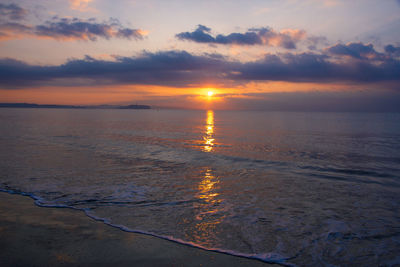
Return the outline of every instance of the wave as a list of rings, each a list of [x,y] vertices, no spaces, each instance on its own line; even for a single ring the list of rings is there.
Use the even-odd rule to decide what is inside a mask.
[[[103,223],[107,225],[121,230],[125,232],[132,233],[147,235],[176,243],[187,246],[200,249],[207,251],[220,253],[233,256],[238,257],[261,261],[266,263],[282,265],[281,266],[295,267],[298,265],[288,262],[297,257],[300,253],[300,252],[295,255],[290,257],[286,257],[277,253],[273,252],[260,253],[258,254],[243,253],[222,248],[211,248],[200,245],[193,242],[182,240],[184,239],[175,238],[172,236],[158,235],[151,232],[136,229],[132,229],[123,225],[119,224],[115,224],[106,218],[99,217],[94,214],[92,214],[90,209],[86,208],[79,208],[72,206],[64,204],[56,204],[48,203],[45,199],[38,196],[34,194],[25,192],[19,190],[11,189],[6,189],[0,188],[0,192],[25,196],[33,199],[35,204],[40,207],[53,208],[66,208],[80,211],[84,212],[86,216],[92,219]]]

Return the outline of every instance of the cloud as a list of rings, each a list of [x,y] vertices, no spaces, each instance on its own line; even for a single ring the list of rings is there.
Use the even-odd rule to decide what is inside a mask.
[[[84,20],[76,18],[62,18],[54,17],[54,18],[40,25],[33,26],[12,22],[0,23],[0,40],[13,39],[24,37],[49,38],[59,40],[86,40],[95,41],[99,38],[107,39],[114,38],[133,39],[137,40],[141,39],[145,36],[146,32],[142,30],[123,27],[118,20],[112,19],[107,22],[98,22],[94,19]]]
[[[349,60],[342,62],[335,62],[330,56],[323,54],[304,53],[296,54],[287,53],[278,55],[266,55],[264,59],[255,62],[251,62],[241,65],[231,77],[236,80],[281,81],[304,82],[320,82],[324,83],[335,82],[373,82],[394,80],[399,81],[400,62],[392,59],[378,63],[366,61],[359,61]]]
[[[400,61],[388,54],[379,60],[362,60],[352,57],[348,57],[344,60],[337,60],[329,54],[301,53],[268,54],[260,60],[247,62],[241,62],[228,59],[219,55],[194,55],[184,51],[164,51],[156,53],[145,52],[135,57],[115,57],[115,60],[100,60],[89,57],[71,60],[63,64],[55,66],[44,66],[32,65],[11,59],[0,59],[0,86],[10,88],[30,87],[52,85],[72,86],[77,84],[90,85],[112,84],[116,85],[125,84],[143,84],[182,87],[197,87],[206,84],[214,84],[224,86],[233,86],[254,81],[276,81],[326,83],[356,83],[379,82],[393,82],[398,84],[400,80]]]
[[[396,56],[400,56],[400,47],[396,47],[390,44],[390,45],[385,46],[385,51],[390,54]]]
[[[215,38],[210,35],[211,30],[212,29],[202,25],[198,25],[197,29],[193,32],[183,32],[176,35],[177,38],[181,40],[188,40],[201,43],[213,43],[215,42]]]
[[[327,48],[327,51],[332,54],[335,55],[343,56],[347,56],[359,59],[380,59],[383,55],[375,50],[372,44],[364,45],[366,44],[360,43],[350,43],[345,45],[341,44],[337,44],[331,47]]]
[[[327,38],[323,36],[309,36],[308,38],[307,36],[308,49],[312,50],[316,50],[318,46],[318,45],[322,44],[326,45],[327,43]]]
[[[2,18],[3,19],[15,20],[19,20],[24,19],[28,12],[27,11],[16,4],[1,4],[0,2],[0,15]]]
[[[288,49],[295,49],[298,42],[304,39],[306,35],[305,31],[294,29],[282,30],[281,32],[277,32],[272,29],[267,27],[261,28],[253,28],[249,29],[244,33],[231,33],[227,35],[219,34],[215,36],[211,35],[211,29],[203,25],[199,25],[194,32],[183,32],[175,35],[178,39],[202,43],[209,43],[227,45],[231,44],[242,45],[262,45],[282,47]]]
[[[118,38],[133,39],[143,39],[143,31],[136,29],[125,28],[115,19],[107,23],[97,23],[95,19],[83,20],[76,18],[71,19],[65,18],[57,18],[57,17],[41,25],[37,25],[34,30],[34,34],[38,36],[47,37],[58,39],[88,40],[94,41],[98,38],[102,38],[109,39],[114,37]]]
[[[89,8],[89,3],[93,1],[94,0],[69,0],[70,4],[70,8],[74,10],[77,10],[82,12],[93,11],[93,9]]]
[[[0,41],[2,41],[10,39],[14,39],[19,38],[25,35],[31,35],[32,29],[32,27],[30,26],[19,23],[13,22],[8,22],[4,23],[0,23]]]
[[[116,57],[114,61],[98,60],[88,56],[83,59],[71,60],[64,64],[56,66],[38,66],[11,59],[4,59],[0,60],[0,86],[13,87],[23,87],[29,85],[44,85],[55,82],[55,84],[74,85],[77,81],[87,84],[144,84],[163,85],[188,86],[191,84],[198,84],[206,80],[214,80],[221,79],[223,71],[228,67],[223,66],[227,63],[219,58],[211,56],[195,56],[183,51],[166,51],[157,53],[145,53],[136,57]]]

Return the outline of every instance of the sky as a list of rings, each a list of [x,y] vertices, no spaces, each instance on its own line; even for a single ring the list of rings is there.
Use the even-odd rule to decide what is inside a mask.
[[[24,0],[14,1],[0,0],[0,102],[86,105],[109,104],[147,104],[157,107],[196,109],[316,111],[400,111],[400,0],[234,0],[230,1],[152,0],[141,1],[137,0]]]

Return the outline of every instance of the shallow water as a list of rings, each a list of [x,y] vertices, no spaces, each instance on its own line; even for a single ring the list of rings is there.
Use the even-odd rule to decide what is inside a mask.
[[[82,209],[90,216],[127,230],[143,232],[197,246],[284,264],[309,265],[359,265],[368,266],[400,264],[400,114],[346,113],[309,113],[149,110],[73,110],[51,109],[0,109],[0,190],[28,194],[36,198],[39,205],[65,206]]]

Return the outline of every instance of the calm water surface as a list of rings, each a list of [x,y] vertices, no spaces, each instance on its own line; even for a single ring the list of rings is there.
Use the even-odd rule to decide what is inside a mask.
[[[320,266],[343,265],[375,266],[400,264],[400,114],[240,112],[214,111],[132,110],[0,109],[0,190],[28,194],[36,198],[39,205],[67,206],[85,210],[88,215],[133,231],[143,232],[197,246],[284,264]]]

